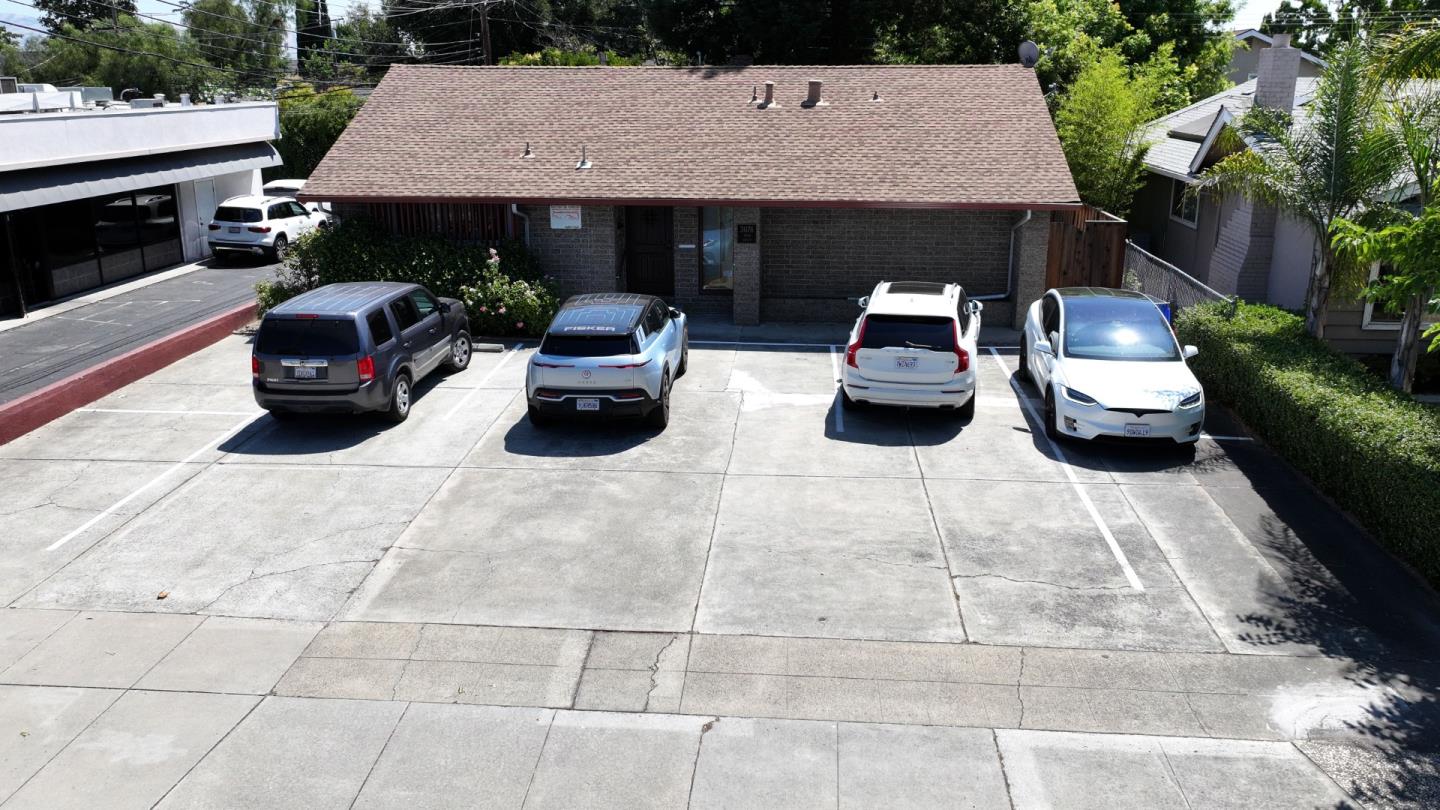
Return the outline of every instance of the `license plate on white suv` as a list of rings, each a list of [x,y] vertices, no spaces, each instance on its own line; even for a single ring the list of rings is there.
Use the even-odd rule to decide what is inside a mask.
[[[908,369],[912,369],[918,367],[918,357],[907,357],[904,356],[895,358],[895,364],[897,368]]]
[[[1151,436],[1151,426],[1146,424],[1125,424],[1124,433],[1125,437],[1144,438]]]
[[[599,411],[600,405],[598,398],[578,398],[576,401],[576,407],[577,411]]]

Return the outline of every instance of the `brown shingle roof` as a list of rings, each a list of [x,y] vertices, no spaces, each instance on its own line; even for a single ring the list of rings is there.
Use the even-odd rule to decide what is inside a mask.
[[[458,200],[524,202],[636,202],[971,207],[1048,207],[1074,204],[1077,194],[1034,73],[1019,66],[765,66],[690,68],[549,68],[394,66],[307,182],[305,198],[336,200]],[[752,88],[774,80],[779,107],[761,111],[750,103]],[[825,107],[803,109],[807,78],[823,79]],[[593,168],[576,170],[583,143]],[[521,158],[527,141],[535,157]]]

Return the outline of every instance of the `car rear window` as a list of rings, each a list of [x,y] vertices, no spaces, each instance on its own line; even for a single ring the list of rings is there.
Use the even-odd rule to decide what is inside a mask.
[[[885,315],[867,315],[865,321],[862,348],[877,349],[894,347],[927,349],[933,351],[953,351],[955,347],[955,328],[950,318],[938,316],[933,317]]]
[[[263,215],[259,209],[230,206],[220,206],[216,211],[214,219],[217,221],[254,223],[263,221]]]
[[[359,343],[355,323],[350,319],[288,318],[268,318],[263,321],[257,337],[257,352],[267,355],[306,356],[331,356],[350,355],[358,353]]]
[[[601,357],[632,354],[637,351],[630,336],[626,335],[583,336],[570,336],[546,335],[541,345],[540,352],[547,355],[565,357]]]

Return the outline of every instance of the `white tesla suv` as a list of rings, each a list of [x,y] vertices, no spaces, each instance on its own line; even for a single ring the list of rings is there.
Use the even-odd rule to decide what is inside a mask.
[[[1022,340],[1020,369],[1045,397],[1044,414],[1046,432],[1053,438],[1064,436],[1091,439],[1101,436],[1171,439],[1178,443],[1198,442],[1205,413],[1203,389],[1185,361],[1197,353],[1195,346],[1180,346],[1164,314],[1150,298],[1135,291],[1080,287],[1051,289],[1028,309]]]
[[[851,331],[841,372],[842,405],[850,409],[861,403],[957,410],[962,417],[971,418],[975,409],[976,373],[974,369],[981,318],[982,303],[968,300],[961,285],[926,282],[881,282],[860,303],[864,310]]]
[[[687,316],[656,297],[624,293],[605,293],[574,296],[565,302],[548,328],[538,351],[530,358],[526,386],[529,420],[537,426],[544,426],[557,416],[644,416],[654,427],[664,428],[669,422],[671,390],[674,380],[685,373],[688,362]]]

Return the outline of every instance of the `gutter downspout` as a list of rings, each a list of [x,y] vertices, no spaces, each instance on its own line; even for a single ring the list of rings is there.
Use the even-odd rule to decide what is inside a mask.
[[[1031,220],[1033,216],[1033,210],[1027,209],[1024,216],[1010,229],[1008,258],[1007,263],[1008,269],[1006,288],[1004,294],[996,294],[973,296],[969,296],[970,300],[989,301],[1010,299],[1014,290],[1015,282],[1015,237],[1016,231]]]
[[[510,210],[513,215],[520,218],[524,222],[523,235],[523,242],[527,249],[530,245],[530,217],[519,210],[518,204],[512,203],[510,206]]]

